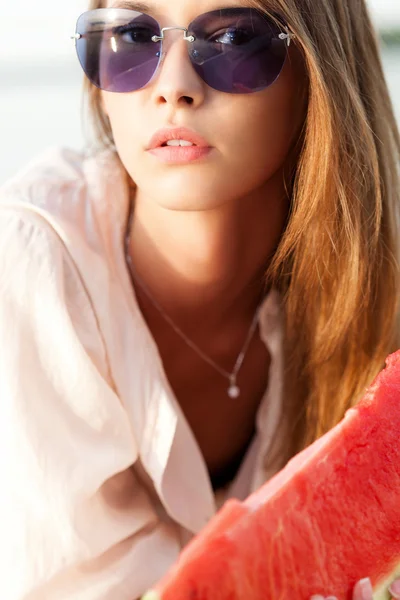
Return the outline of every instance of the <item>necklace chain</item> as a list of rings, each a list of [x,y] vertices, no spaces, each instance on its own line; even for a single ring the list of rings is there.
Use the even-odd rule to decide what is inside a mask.
[[[258,323],[260,309],[260,305],[257,308],[243,346],[238,356],[231,374],[208,356],[191,340],[186,335],[163,309],[157,301],[151,294],[149,290],[134,268],[129,250],[130,241],[129,228],[125,240],[125,254],[130,276],[132,280],[132,285],[137,282],[150,301],[164,319],[171,327],[185,342],[194,352],[223,376],[229,380],[230,385],[227,391],[229,396],[236,399],[240,394],[240,390],[236,383],[237,377],[254,334]]]

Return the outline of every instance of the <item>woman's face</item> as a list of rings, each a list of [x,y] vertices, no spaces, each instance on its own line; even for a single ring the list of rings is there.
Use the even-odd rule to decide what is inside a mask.
[[[103,108],[109,117],[117,150],[124,165],[136,185],[141,196],[165,208],[176,210],[208,210],[249,196],[252,192],[264,188],[268,192],[268,184],[284,165],[290,150],[299,135],[305,113],[305,73],[299,52],[292,43],[283,71],[275,83],[263,91],[249,94],[233,94],[220,92],[208,86],[195,71],[190,62],[186,42],[181,31],[167,31],[164,46],[165,58],[158,71],[149,84],[140,90],[128,93],[101,92]],[[151,138],[161,128],[187,127],[204,138],[212,149],[207,155],[199,160],[177,164],[165,163],[148,150]],[[152,15],[162,27],[177,26],[185,27],[200,14],[220,8],[242,6],[238,0],[150,0],[148,4]],[[114,6],[114,0],[109,0],[108,6]]]

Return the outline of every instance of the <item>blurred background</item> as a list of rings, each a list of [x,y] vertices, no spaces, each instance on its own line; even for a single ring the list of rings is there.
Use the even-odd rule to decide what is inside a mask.
[[[82,73],[75,54],[74,44],[70,37],[74,32],[77,17],[86,10],[87,0],[70,0],[60,3],[50,0],[20,0],[15,3],[9,2],[3,14],[3,21],[0,39],[0,136],[1,141],[0,184],[41,151],[51,145],[61,145],[79,149],[84,145],[84,131],[82,125]],[[398,120],[400,124],[400,0],[367,0],[377,27],[381,33],[383,61]]]

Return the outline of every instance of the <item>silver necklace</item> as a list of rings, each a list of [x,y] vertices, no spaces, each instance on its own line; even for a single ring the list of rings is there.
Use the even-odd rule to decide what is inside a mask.
[[[201,350],[193,341],[188,338],[185,334],[162,308],[152,295],[147,287],[134,268],[129,250],[130,244],[130,231],[131,227],[129,225],[127,234],[125,238],[125,254],[133,287],[136,281],[138,283],[145,294],[164,319],[171,327],[184,341],[195,352],[206,362],[230,381],[227,391],[229,398],[239,398],[241,390],[237,384],[237,377],[257,326],[259,316],[260,306],[257,309],[253,319],[244,344],[241,351],[238,356],[232,372],[230,373],[221,367]]]

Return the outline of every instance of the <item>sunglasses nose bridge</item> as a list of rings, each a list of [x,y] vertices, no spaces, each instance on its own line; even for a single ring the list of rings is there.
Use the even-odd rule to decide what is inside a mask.
[[[177,27],[166,27],[161,29],[161,36],[153,36],[151,40],[155,42],[164,41],[165,37],[164,32],[168,31],[177,30],[183,31],[183,39],[186,41],[191,43],[195,41],[195,37],[192,35],[188,35],[188,32],[189,33],[187,28],[181,27],[175,26]]]
[[[168,43],[165,35],[165,31],[170,31],[177,30],[183,32],[182,40],[192,44],[196,39],[193,35],[188,35],[188,29],[184,27],[172,26],[170,27],[166,27],[161,29],[161,35],[159,36],[156,35],[152,37],[152,42],[161,42],[162,46],[161,50],[158,54],[160,61],[157,70],[162,66],[165,60],[167,54],[170,48],[174,42],[172,40],[168,40],[171,43]]]

